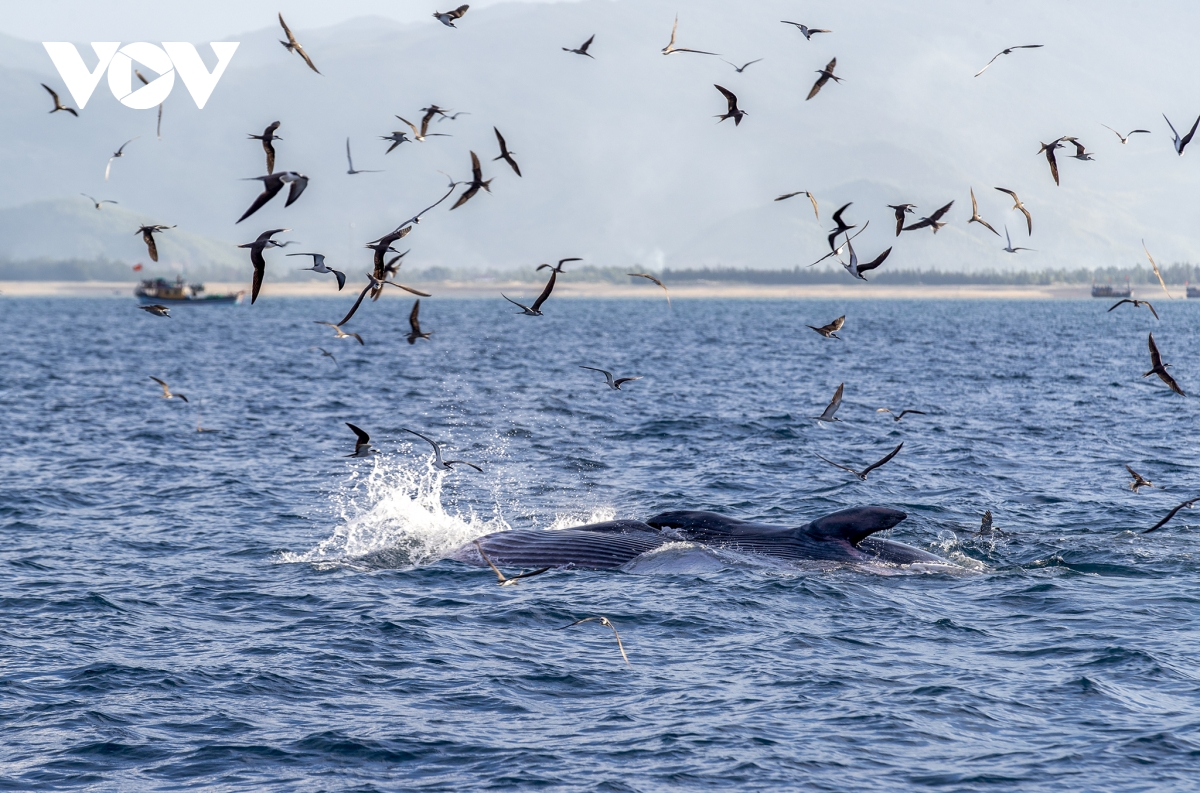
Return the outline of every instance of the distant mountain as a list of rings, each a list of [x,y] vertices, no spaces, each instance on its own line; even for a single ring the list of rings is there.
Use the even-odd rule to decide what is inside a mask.
[[[512,3],[476,9],[454,31],[433,21],[404,25],[382,19],[359,19],[326,29],[295,31],[322,72],[319,76],[279,45],[274,21],[264,14],[264,29],[230,37],[242,45],[204,110],[198,111],[180,82],[165,104],[162,142],[154,139],[155,114],[121,107],[103,80],[79,119],[53,113],[39,82],[62,85],[51,64],[28,42],[0,38],[0,195],[22,208],[12,255],[138,257],[137,238],[114,226],[108,235],[77,221],[116,219],[81,202],[79,213],[35,218],[33,208],[83,192],[111,198],[180,228],[164,235],[164,251],[192,268],[247,265],[232,245],[278,226],[356,276],[371,263],[364,245],[443,194],[446,174],[468,178],[471,151],[478,153],[491,188],[452,213],[447,202],[429,214],[402,245],[413,248],[405,266],[497,270],[577,255],[598,266],[792,268],[821,256],[832,210],[850,201],[849,222],[870,226],[855,246],[868,257],[895,245],[886,267],[922,269],[1127,267],[1142,261],[1141,238],[1161,261],[1200,260],[1195,192],[1200,162],[1174,155],[1162,111],[1186,127],[1199,111],[1190,82],[1200,59],[1176,8],[1143,5],[1135,15],[1115,0],[1089,2],[1086,26],[1073,13],[1045,14],[1041,7],[934,0],[917,4],[846,3],[813,5],[804,21],[834,30],[808,41],[780,19],[795,19],[795,4],[787,0],[754,3],[585,0],[533,5]],[[265,171],[261,146],[246,136],[280,119],[277,168],[300,170],[313,180],[303,198],[287,209],[278,198],[239,226],[234,223],[261,188],[243,180]],[[431,124],[431,131],[451,135],[404,144],[389,155],[379,136],[406,128],[396,114],[419,123],[419,108],[432,102],[470,114]],[[922,215],[954,199],[946,229],[895,235],[889,203],[914,202]],[[1093,163],[1060,156],[1062,187],[1055,186],[1037,145],[1061,135],[1077,135],[1097,156]],[[973,186],[984,218],[1034,252],[1003,253],[1003,240],[968,220]],[[725,104],[714,83],[734,90],[748,115],[740,126],[715,121]],[[835,55],[842,78],[805,102],[816,71]],[[679,10],[679,44],[723,53],[660,55]],[[503,132],[523,171],[519,179],[497,156],[493,125]],[[1035,217],[1030,239],[1022,218],[996,186],[1017,190]],[[1045,43],[1001,58],[979,78],[971,76],[996,52],[1015,43]],[[797,189],[813,190],[821,204],[819,221],[803,196],[777,203],[774,196]],[[102,172],[112,150],[138,134],[107,183]],[[1100,124],[1154,130],[1123,145]],[[351,137],[356,167],[384,173],[346,174],[345,138]],[[593,35],[593,60],[563,52]],[[723,62],[759,59],[741,74]]]

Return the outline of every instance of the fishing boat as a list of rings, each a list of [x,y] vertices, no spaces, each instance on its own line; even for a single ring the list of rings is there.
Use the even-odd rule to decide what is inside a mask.
[[[240,304],[244,298],[245,290],[227,294],[205,294],[205,285],[200,283],[187,284],[180,275],[173,282],[160,278],[142,280],[135,290],[135,295],[142,303],[158,303],[170,305],[189,304]]]
[[[1093,284],[1091,290],[1091,296],[1094,298],[1130,298],[1132,295],[1131,287],[1127,284],[1122,288],[1116,288],[1111,285],[1101,285]]]
[[[1200,298],[1200,287],[1193,287],[1189,285],[1186,287],[1187,293],[1187,298]]]

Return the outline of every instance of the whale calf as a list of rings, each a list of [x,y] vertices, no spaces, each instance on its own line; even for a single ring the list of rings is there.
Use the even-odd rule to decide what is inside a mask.
[[[946,559],[902,543],[870,536],[892,528],[908,517],[905,512],[871,505],[838,511],[794,528],[752,522],[704,511],[676,511],[659,514],[644,521],[616,520],[557,530],[519,530],[496,532],[476,540],[493,563],[519,567],[571,567],[587,569],[616,569],[653,550],[672,542],[686,541],[709,547],[770,556],[788,560],[856,563],[871,562],[904,565],[920,562],[946,564]],[[481,567],[485,564],[473,542],[459,547],[449,558]]]

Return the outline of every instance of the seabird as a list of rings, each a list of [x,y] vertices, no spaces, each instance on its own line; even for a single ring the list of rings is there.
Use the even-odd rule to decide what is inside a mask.
[[[580,368],[596,371],[604,374],[608,386],[614,390],[622,390],[621,386],[624,383],[644,379],[640,376],[636,377],[626,377],[614,379],[614,375],[609,371],[593,367],[580,365]]]
[[[347,173],[351,175],[362,173],[382,172],[378,170],[361,170],[355,169],[352,160],[350,146],[350,140],[347,136],[346,143],[346,151],[349,167]]]
[[[538,271],[545,269],[551,269],[555,272],[560,274],[564,273],[563,267],[565,263],[575,261],[582,261],[583,259],[579,257],[569,257],[571,258],[560,259],[556,265],[545,264],[541,264],[535,269]]]
[[[1039,48],[1045,45],[1017,45],[1003,50],[998,53],[978,72],[973,76],[977,77],[981,75],[994,61],[1002,55],[1010,54],[1015,50],[1029,48]]]
[[[1005,224],[1005,233],[1007,244],[1002,250],[1009,253],[1016,253],[1017,251],[1024,250],[1033,251],[1036,250],[1022,247],[1014,247],[1011,243],[1011,238]]]
[[[427,129],[429,120],[433,114],[427,113],[423,119],[420,129],[411,122],[397,115],[395,117],[410,127],[413,133],[415,141],[424,142],[427,136],[452,136],[448,133],[428,133]],[[399,133],[393,133],[394,136]]]
[[[1155,488],[1155,485],[1126,464],[1126,469],[1133,478],[1129,486],[1132,491],[1137,493],[1141,487]]]
[[[54,108],[48,113],[54,113],[60,111],[65,111],[78,118],[78,112],[73,108],[62,104],[57,93],[43,82],[42,87],[52,96],[54,103]]]
[[[423,121],[423,126],[436,115],[444,117],[447,113],[447,109],[442,108],[435,103],[431,103],[429,106],[420,108],[420,111],[425,114]]]
[[[252,306],[256,300],[262,284],[265,272],[265,260],[263,254],[264,249],[270,247],[284,247],[282,244],[271,239],[273,234],[289,231],[291,229],[274,229],[263,232],[254,242],[237,245],[241,248],[249,248],[253,267],[252,298]]]
[[[1086,151],[1085,146],[1079,142],[1076,137],[1066,136],[1061,139],[1070,142],[1076,149],[1076,153],[1068,156],[1073,158],[1085,161],[1095,161],[1091,153]]]
[[[109,178],[112,161],[117,158],[120,158],[124,156],[123,151],[127,144],[141,137],[137,136],[133,139],[131,139],[122,144],[116,152],[110,157],[106,166],[105,177],[106,182]]]
[[[1151,134],[1149,130],[1139,129],[1135,129],[1124,135],[1122,135],[1114,129],[1103,124],[1101,125],[1113,132],[1119,137],[1121,143],[1125,145],[1128,141],[1128,139],[1132,134],[1139,133]]]
[[[286,24],[280,12],[278,16],[281,25],[287,37],[287,41],[280,41],[287,51],[298,53],[313,71],[320,74],[319,70],[315,66],[313,62],[302,46],[298,43],[294,36]]]
[[[477,547],[481,557],[495,573],[498,578],[498,585],[505,586],[516,585],[520,580],[544,573],[550,570],[550,567],[546,567],[509,577],[505,576],[490,559],[485,552],[481,543],[477,540],[472,541]]]
[[[842,339],[835,334],[844,326],[845,317],[844,315],[837,318],[828,324],[820,327],[805,325],[826,338]]]
[[[373,272],[367,275],[371,282],[366,289],[371,292],[373,300],[377,300],[381,295],[383,285],[389,283],[419,296],[428,297],[430,295],[386,279],[389,274],[398,273],[399,265],[394,264],[408,252],[400,253],[391,247],[392,243],[405,237],[414,227],[410,224],[388,234],[364,246],[374,251],[373,263],[374,267]],[[383,255],[388,252],[394,252],[400,254],[391,260],[391,264],[385,264]]]
[[[865,231],[869,226],[869,219],[858,232],[853,235],[849,236],[839,245],[830,252],[826,254],[808,266],[811,267],[831,257],[840,256],[850,242]]]
[[[375,277],[372,273],[367,273],[368,282],[345,317],[336,325],[340,326],[345,325],[354,315],[367,294],[373,292],[377,294],[382,291],[383,286],[389,284],[422,297],[430,297],[429,293],[424,293],[396,282]]]
[[[913,213],[916,205],[908,203],[897,205],[886,205],[890,208],[894,210],[896,222],[896,230],[895,235],[899,236],[903,228],[906,213],[909,214]]]
[[[848,202],[835,211],[832,217],[833,221],[837,224],[836,228],[829,233],[828,237],[828,241],[831,251],[836,250],[835,241],[836,237],[844,232],[857,227],[857,225],[848,225],[842,220],[841,215],[854,202]]]
[[[415,301],[409,316],[410,331],[405,338],[411,346],[419,339],[429,340],[431,336],[431,332],[422,332],[419,321],[419,315],[420,299]]]
[[[398,254],[387,261],[384,268],[385,279],[386,278],[398,275],[399,270],[401,266],[400,260],[412,251],[410,249]]]
[[[1048,162],[1052,176],[1056,184],[1056,186],[1060,184],[1057,164],[1054,150],[1058,148],[1063,148],[1060,141],[1064,138],[1060,138],[1048,143],[1041,143],[1041,147],[1038,152],[1038,154],[1044,153]]]
[[[447,12],[434,11],[433,16],[444,25],[449,27],[456,28],[454,21],[463,17],[469,9],[469,5],[464,4],[451,11]]]
[[[458,111],[452,114],[442,113],[438,121],[440,123],[445,120],[456,120],[458,116],[471,113],[467,111]]]
[[[513,300],[502,294],[502,297],[522,309],[521,314],[532,316],[543,316],[541,309],[542,305],[550,295],[554,287],[558,270],[552,269],[549,280],[541,293],[531,306],[526,306]]]
[[[998,236],[1000,235],[992,226],[979,215],[976,198],[973,193],[973,187],[971,187],[970,191],[972,206],[972,216],[967,223],[975,222],[979,223]]]
[[[1189,508],[1200,499],[1194,499],[1185,502],[1175,507],[1161,520],[1155,526],[1141,533],[1150,533],[1162,527],[1168,522],[1182,509]]]
[[[1173,299],[1168,290],[1165,284],[1165,282],[1155,261],[1149,252],[1145,245],[1144,240],[1142,240],[1144,252],[1152,265],[1152,268],[1159,281],[1161,286],[1169,299]]]
[[[741,118],[749,113],[738,108],[736,95],[720,85],[714,84],[714,86],[725,98],[727,102],[727,113],[714,116],[720,119],[719,123],[729,118],[733,118],[736,126],[740,125]]]
[[[667,55],[677,52],[689,52],[698,54],[719,55],[716,53],[691,49],[675,47],[676,34],[678,23],[678,15],[676,15],[672,30],[671,37],[669,43],[661,50],[662,54]]]
[[[324,274],[334,273],[338,283],[338,291],[341,291],[344,286],[346,278],[343,272],[327,267],[325,263],[325,255],[318,253],[296,253],[285,255],[290,256],[313,256],[313,266],[309,268],[300,268],[303,270],[309,270]]]
[[[875,412],[883,412],[892,415],[894,422],[898,422],[906,415],[910,414],[923,415],[927,415],[927,412],[911,409],[904,409],[898,414],[894,413],[889,408],[880,408]]]
[[[446,193],[437,201],[425,208],[416,215],[404,221],[396,226],[393,233],[401,231],[406,227],[416,224],[420,224],[422,217],[427,213],[450,197],[454,190],[461,182],[454,181],[451,177],[447,193]],[[444,174],[444,172],[438,171]]]
[[[897,447],[880,460],[868,466],[861,472],[851,468],[833,462],[818,454],[816,456],[828,463],[838,468],[852,473],[861,480],[865,481],[869,473],[885,464],[898,454],[903,445],[902,441]]]
[[[519,177],[521,176],[520,170],[518,165],[513,158],[512,153],[508,149],[504,138],[496,127],[493,127],[496,137],[500,147],[500,155],[492,160],[494,161],[502,159],[508,163]]]
[[[1187,396],[1167,370],[1170,364],[1164,364],[1159,351],[1153,338],[1153,334],[1151,332],[1148,337],[1148,345],[1152,366],[1151,370],[1142,375],[1143,379],[1154,373],[1176,393],[1182,396]]]
[[[568,625],[555,629],[562,630],[586,622],[593,621],[597,621],[602,625],[610,628],[613,632],[617,640],[620,652],[627,665],[631,666],[616,628],[608,618],[604,616],[594,616],[578,620]]]
[[[628,276],[633,277],[639,277],[647,279],[663,289],[666,295],[670,307],[670,297],[668,289],[662,281],[652,275],[645,273],[629,273]]]
[[[1006,193],[1013,199],[1014,203],[1013,209],[1018,209],[1023,213],[1027,221],[1027,225],[1028,235],[1031,236],[1032,230],[1032,217],[1015,192],[1006,188],[999,187],[995,187],[996,190]]]
[[[343,331],[339,325],[332,323],[321,321],[314,321],[315,324],[320,324],[332,327],[335,331],[335,338],[337,339],[352,338],[358,341],[361,345],[365,346],[365,343],[359,334],[355,333],[347,333]]]
[[[1163,113],[1163,116],[1171,129],[1174,138],[1173,143],[1175,149],[1178,155],[1182,157],[1185,148],[1191,140],[1196,131],[1198,125],[1200,125],[1200,118],[1199,116],[1187,135],[1181,138],[1167,117]]]
[[[98,200],[91,196],[90,195],[81,193],[84,196],[88,198],[92,201],[98,211],[101,207],[101,204],[105,203],[109,203],[118,204],[115,200]]]
[[[833,31],[826,29],[818,29],[810,28],[804,24],[783,20],[781,20],[781,23],[795,26],[807,40],[811,40],[812,35],[820,33],[829,33]]]
[[[734,67],[736,72],[740,74],[749,66],[764,59],[760,58],[747,62],[740,67],[733,63],[723,59],[722,60],[728,64]]]
[[[139,227],[135,234],[141,234],[145,243],[147,246],[149,255],[152,261],[158,262],[158,253],[156,243],[154,239],[153,234],[177,227],[173,225],[169,226],[156,224],[154,225],[144,225]]]
[[[887,259],[892,250],[891,246],[873,260],[865,264],[860,264],[856,253],[851,243],[848,239],[846,245],[848,247],[850,256],[850,262],[842,264],[852,276],[864,281],[868,280],[861,273],[872,270],[878,267]]]
[[[778,196],[774,201],[780,201],[788,199],[797,195],[803,194],[809,197],[814,210],[814,214],[819,221],[819,212],[817,200],[811,192],[807,191],[797,191]]]
[[[952,201],[938,209],[928,217],[923,217],[918,221],[902,228],[905,232],[920,229],[926,227],[932,227],[934,235],[939,229],[947,224],[946,222],[939,222],[941,217],[950,209],[954,201]]]
[[[157,316],[166,317],[170,318],[169,309],[167,306],[156,304],[149,305],[141,305],[137,307]]]
[[[840,83],[843,80],[833,74],[837,61],[836,57],[831,59],[824,69],[818,71],[820,76],[813,85],[805,101],[807,101],[814,97],[831,78],[836,82]]]
[[[588,51],[589,46],[591,45],[595,37],[594,33],[589,39],[584,42],[579,48],[575,49],[563,47],[562,50],[571,53],[586,56],[595,59]]]
[[[402,143],[411,141],[410,140],[405,132],[401,131],[395,131],[389,136],[380,136],[380,139],[385,140],[393,141],[392,145],[388,149],[385,154],[389,153]]]
[[[257,180],[263,182],[263,190],[252,204],[236,222],[239,223],[252,215],[280,192],[285,184],[290,184],[288,195],[285,206],[289,206],[299,198],[308,185],[309,177],[294,171],[286,171],[263,176],[246,178],[242,180]]]
[[[373,454],[378,454],[379,450],[373,449],[370,445],[370,435],[358,427],[348,422],[344,423],[355,433],[356,437],[355,449],[353,453],[345,456],[348,457],[367,457]]]
[[[276,130],[280,127],[281,122],[277,120],[266,127],[261,135],[248,134],[249,139],[253,139],[260,140],[264,151],[266,155],[266,161],[268,174],[273,174],[276,153],[273,145],[273,141],[282,139],[274,134]]]
[[[163,399],[169,399],[178,398],[185,402],[185,403],[189,401],[185,395],[181,394],[172,393],[167,383],[159,378],[152,376],[149,377],[160,385],[163,391]]]
[[[318,347],[310,347],[309,349],[310,351],[315,350],[320,351],[324,357],[328,357],[340,368],[335,356],[331,353],[322,348]]]
[[[159,103],[158,108],[156,130],[156,135],[158,140],[161,140],[161,124],[163,108],[163,103]],[[150,81],[140,72],[140,70],[135,69],[134,72],[138,78],[144,85],[148,85]],[[199,431],[211,431],[209,430],[198,430]]]
[[[1129,303],[1136,307],[1146,306],[1154,316],[1156,320],[1160,319],[1155,309],[1149,301],[1127,298],[1120,300],[1107,310],[1109,313],[1122,304]]]
[[[457,209],[468,201],[482,188],[486,191],[490,193],[490,182],[493,179],[483,180],[480,162],[475,152],[470,151],[472,163],[472,180],[467,183],[467,189],[461,194],[456,202],[452,205],[451,210]]]
[[[482,473],[482,469],[478,466],[470,462],[459,460],[443,460],[441,447],[436,442],[425,436],[415,431],[405,428],[401,428],[401,430],[413,434],[429,443],[433,447],[435,460],[433,462],[434,467],[441,470],[453,470],[452,466],[459,464],[466,465]]]
[[[834,416],[840,407],[842,400],[844,389],[844,382],[838,386],[830,402],[819,417],[811,417],[818,421],[831,422],[842,421]]]

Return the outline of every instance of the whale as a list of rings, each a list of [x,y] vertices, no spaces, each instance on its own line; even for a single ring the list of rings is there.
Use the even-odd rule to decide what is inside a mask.
[[[901,511],[876,505],[840,510],[797,527],[778,526],[744,520],[708,511],[674,511],[661,513],[645,520],[615,520],[561,529],[537,530],[510,530],[489,534],[467,543],[452,552],[450,559],[477,566],[485,566],[489,558],[495,565],[606,570],[619,568],[648,553],[671,543],[683,542],[745,554],[757,554],[790,561],[810,561],[844,563],[878,563],[901,566],[917,563],[948,564],[946,559],[904,543],[871,536],[895,527],[908,517]]]

